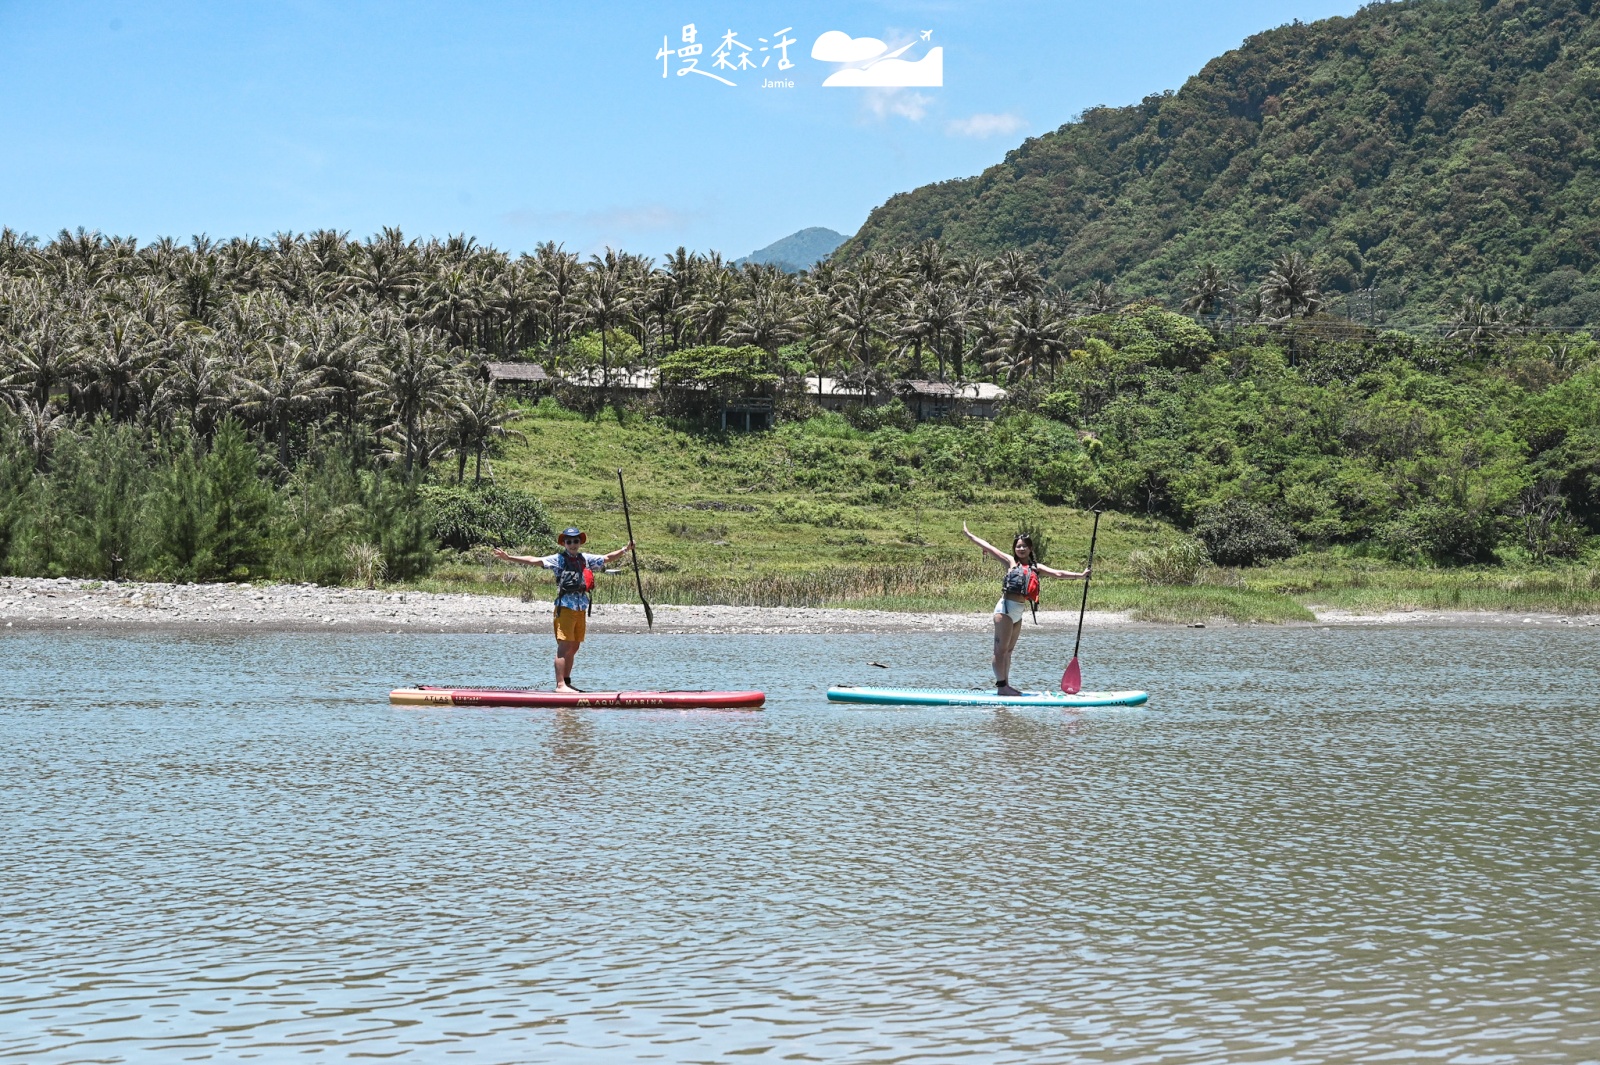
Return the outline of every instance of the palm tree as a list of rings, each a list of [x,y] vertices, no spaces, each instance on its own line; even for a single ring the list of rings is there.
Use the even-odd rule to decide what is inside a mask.
[[[466,462],[470,456],[475,462],[474,486],[481,483],[484,454],[498,441],[511,436],[523,437],[523,433],[505,428],[505,423],[515,416],[515,411],[497,396],[492,381],[460,378],[448,404],[449,423],[448,442],[456,456],[458,468],[457,483],[463,483]]]
[[[599,255],[591,256],[583,294],[584,300],[583,307],[584,319],[595,327],[600,334],[602,366],[602,404],[610,397],[609,333],[624,321],[631,307],[624,290],[626,265],[624,259],[608,247],[603,257]]]
[[[99,286],[108,273],[110,258],[104,237],[97,231],[88,231],[81,225],[74,233],[62,228],[53,244],[47,250],[47,257],[65,265],[69,263],[76,265],[75,275],[82,278],[90,288]]]
[[[1510,333],[1511,327],[1505,320],[1502,310],[1497,304],[1469,295],[1462,298],[1455,304],[1447,335],[1465,341],[1474,351],[1487,342]]]
[[[1097,280],[1090,288],[1087,295],[1086,305],[1091,314],[1101,314],[1108,313],[1114,310],[1118,301],[1118,297],[1110,284],[1103,280]]]
[[[625,305],[622,328],[638,342],[640,358],[647,364],[651,329],[650,311],[646,304],[655,271],[653,260],[639,254],[625,253],[619,256],[622,272],[622,294]],[[630,371],[638,367],[631,361],[628,367]]]
[[[60,308],[42,299],[36,299],[23,306],[21,313],[21,332],[14,338],[0,338],[0,351],[11,368],[4,378],[0,378],[0,388],[11,390],[26,389],[38,410],[47,407],[58,389],[70,387],[76,375],[80,359],[80,348],[70,335],[70,317]]]
[[[1044,282],[1036,263],[1029,257],[1016,250],[1008,249],[1000,254],[993,262],[997,289],[1002,300],[1012,303],[1018,303],[1042,291]]]
[[[524,330],[534,306],[534,291],[529,274],[528,258],[519,263],[509,263],[495,272],[486,284],[483,296],[483,316],[486,322],[494,323],[487,346],[499,354],[509,355],[522,350]]]
[[[877,349],[886,324],[883,313],[883,303],[888,286],[882,278],[875,279],[864,272],[837,285],[832,295],[832,323],[828,336],[829,344],[853,363],[852,374],[858,380],[874,379],[878,368]]]
[[[10,404],[18,418],[23,438],[33,455],[35,468],[44,469],[55,440],[67,427],[70,418],[66,413],[58,411],[52,403],[40,404],[33,396],[25,396]]]
[[[237,389],[236,377],[219,356],[214,331],[198,323],[184,323],[170,340],[170,355],[165,361],[168,372],[155,391],[156,411],[183,411],[187,416],[187,425],[204,439],[210,439],[223,415],[228,410]]]
[[[992,300],[969,307],[963,319],[967,341],[964,347],[957,347],[952,368],[957,381],[965,380],[965,367],[968,363],[979,366],[990,364],[996,351],[1003,349],[1010,318],[1002,304]]]
[[[535,308],[543,320],[546,342],[553,347],[564,345],[570,337],[571,329],[582,317],[584,274],[577,257],[552,242],[543,242],[536,247],[533,274]]]
[[[384,325],[383,360],[381,375],[388,397],[391,420],[388,430],[398,436],[401,442],[404,474],[410,478],[419,458],[426,458],[422,436],[424,419],[442,405],[444,392],[450,376],[442,338],[433,330],[405,330],[397,320],[389,318]]]
[[[108,406],[112,421],[121,421],[125,401],[137,386],[145,370],[154,359],[155,353],[145,346],[144,325],[138,317],[102,315],[87,330],[83,345],[87,376],[103,405]]]
[[[736,275],[722,266],[719,259],[713,254],[701,270],[696,291],[686,310],[688,320],[694,329],[697,340],[702,344],[718,344],[724,339],[728,324],[737,310],[740,300]]]
[[[277,446],[279,465],[286,469],[290,466],[289,447],[294,423],[309,412],[332,392],[325,383],[323,371],[310,363],[304,344],[291,337],[280,337],[276,343],[266,342],[256,346],[257,356],[246,374],[240,376],[241,398],[237,406],[241,411],[254,416]]]
[[[465,346],[470,339],[469,330],[481,319],[483,307],[478,280],[464,265],[453,263],[419,284],[418,299],[423,309],[423,319],[444,331],[452,346]]]
[[[1195,315],[1196,319],[1217,314],[1219,309],[1236,291],[1236,287],[1215,262],[1205,263],[1199,273],[1186,289],[1186,297],[1182,306],[1184,311]]]
[[[939,286],[935,283],[923,281],[918,283],[903,296],[898,307],[898,323],[895,337],[911,346],[912,354],[909,373],[914,380],[924,378],[923,357],[923,347],[925,343],[931,343],[939,327],[928,312],[930,301],[937,298],[935,294]],[[942,359],[940,367],[942,378]]]
[[[326,229],[312,232],[306,236],[301,246],[309,271],[329,284],[336,285],[346,274],[356,246],[350,241],[348,234]]]
[[[810,369],[816,371],[819,406],[823,400],[823,381],[830,367],[841,353],[830,330],[833,323],[832,308],[827,291],[807,289],[800,298],[800,325],[803,335],[808,338],[806,348]]]
[[[420,275],[415,262],[415,246],[406,242],[398,230],[386,228],[381,236],[356,249],[336,287],[337,294],[345,298],[367,297],[375,303],[392,307],[399,307],[415,290]]]
[[[780,347],[796,339],[799,334],[800,319],[790,294],[769,278],[757,284],[749,300],[742,303],[727,334],[729,341],[736,345],[755,345],[774,355]]]
[[[37,238],[17,232],[8,227],[0,227],[0,271],[8,273],[20,273],[30,268],[37,260]]]
[[[634,310],[641,324],[642,351],[647,363],[651,360],[649,341],[653,322],[658,355],[667,351],[668,341],[680,306],[676,303],[676,290],[665,271],[652,270],[645,280],[642,291],[635,303]]]
[[[705,264],[701,257],[688,251],[681,245],[666,256],[658,281],[663,291],[656,298],[665,343],[670,328],[671,347],[675,350],[683,346],[684,331],[688,323],[687,309],[694,298]]]
[[[1313,314],[1322,306],[1322,299],[1315,273],[1306,259],[1299,252],[1292,252],[1275,260],[1259,288],[1263,303],[1272,313],[1286,319]]]
[[[956,261],[946,254],[942,245],[935,239],[926,239],[918,244],[909,255],[907,265],[911,280],[918,285],[937,285],[949,278],[958,265]]]
[[[901,320],[898,336],[912,345],[912,373],[922,376],[922,344],[932,348],[939,367],[939,381],[944,381],[944,366],[947,338],[962,324],[962,293],[949,281],[921,281],[901,302]]]
[[[364,319],[340,309],[329,313],[303,319],[299,325],[307,365],[319,372],[329,406],[347,437],[353,433],[361,412],[384,387],[378,350]]]
[[[177,279],[184,315],[191,320],[209,324],[214,321],[213,316],[224,297],[223,288],[216,259],[208,255],[186,254],[182,261],[182,266]],[[197,236],[196,242],[204,240]]]
[[[1036,372],[1042,364],[1049,364],[1053,380],[1057,362],[1067,351],[1066,324],[1054,307],[1036,296],[1032,296],[1014,310],[1003,332],[1001,350],[1006,354],[1008,368],[1014,380],[1028,372]]]

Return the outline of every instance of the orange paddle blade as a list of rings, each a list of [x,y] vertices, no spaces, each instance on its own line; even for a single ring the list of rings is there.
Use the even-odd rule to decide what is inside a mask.
[[[1078,658],[1074,656],[1069,663],[1062,677],[1061,688],[1064,693],[1074,695],[1080,692],[1082,687],[1081,672]]]

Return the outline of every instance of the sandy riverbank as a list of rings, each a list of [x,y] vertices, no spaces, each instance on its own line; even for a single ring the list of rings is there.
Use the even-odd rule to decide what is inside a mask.
[[[543,600],[525,602],[509,597],[333,588],[305,585],[180,585],[134,582],[97,582],[66,579],[0,578],[0,632],[45,629],[127,630],[172,628],[220,631],[290,631],[548,633],[551,604]],[[848,609],[662,605],[654,607],[655,631],[681,633],[821,633],[988,630],[991,621],[981,611],[952,614],[892,612]],[[1544,613],[1397,611],[1368,615],[1314,608],[1318,624],[1355,625],[1421,624],[1600,625],[1600,615],[1568,616]],[[590,629],[597,632],[637,632],[646,629],[641,608],[607,603],[591,618]],[[1045,629],[1071,629],[1077,622],[1075,611],[1040,611],[1037,621]],[[1085,623],[1098,627],[1134,624],[1125,613],[1090,611]]]

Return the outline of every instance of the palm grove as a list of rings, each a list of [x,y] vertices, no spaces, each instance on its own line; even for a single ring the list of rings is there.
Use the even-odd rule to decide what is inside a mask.
[[[516,258],[461,237],[416,242],[391,229],[362,242],[331,231],[275,239],[137,243],[78,230],[44,245],[6,230],[0,240],[0,566],[17,574],[336,581],[425,573],[439,548],[531,539],[548,526],[540,500],[493,481],[486,459],[515,435],[515,412],[482,373],[485,359],[528,357],[589,388],[562,393],[570,406],[621,407],[609,386],[620,370],[659,369],[658,411],[684,413],[681,398],[753,389],[779,393],[792,426],[828,421],[807,404],[808,382],[831,376],[863,395],[890,395],[898,379],[1000,380],[1013,394],[997,422],[914,426],[898,401],[850,412],[890,501],[923,492],[958,496],[974,480],[1028,486],[1044,502],[1098,503],[1156,514],[1199,529],[1219,561],[1250,562],[1312,544],[1464,563],[1522,551],[1539,558],[1577,555],[1600,517],[1595,348],[1586,336],[1535,334],[1516,311],[1463,303],[1447,339],[1333,328],[1307,261],[1287,253],[1256,284],[1240,285],[1211,263],[1195,268],[1176,314],[1150,301],[1126,303],[1103,281],[1068,299],[1021,253],[955,257],[933,241],[794,274],[676,251],[660,262],[613,251],[584,260],[550,243]]]

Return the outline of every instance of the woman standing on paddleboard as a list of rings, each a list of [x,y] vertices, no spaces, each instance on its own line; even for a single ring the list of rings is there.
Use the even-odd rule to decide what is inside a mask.
[[[1021,696],[1021,691],[1010,685],[1009,674],[1012,656],[1020,633],[1024,616],[1031,604],[1037,605],[1040,575],[1069,580],[1082,580],[1090,576],[1090,569],[1076,572],[1053,569],[1037,562],[1031,537],[1021,533],[1014,539],[1010,555],[974,535],[963,522],[963,533],[985,553],[1008,567],[1002,585],[1002,594],[994,609],[993,671],[999,696]]]
[[[556,642],[554,665],[557,692],[577,692],[572,685],[572,672],[574,659],[586,635],[586,621],[591,602],[590,593],[597,573],[604,572],[607,564],[623,556],[634,547],[632,540],[625,546],[605,555],[583,553],[581,548],[588,538],[578,527],[564,529],[558,539],[563,551],[544,557],[514,556],[496,547],[493,554],[501,560],[542,567],[556,572],[557,596],[554,611],[554,630]]]

